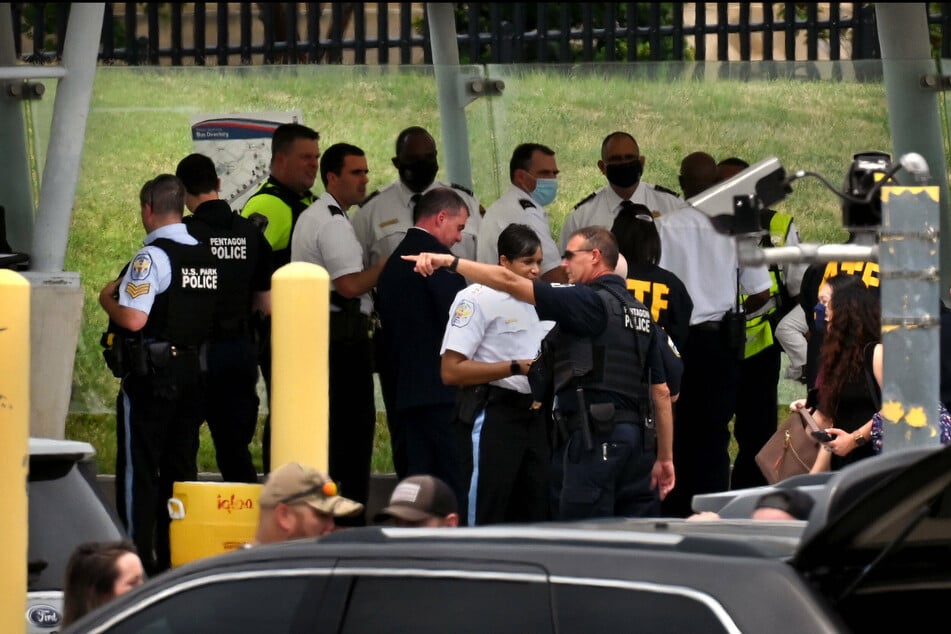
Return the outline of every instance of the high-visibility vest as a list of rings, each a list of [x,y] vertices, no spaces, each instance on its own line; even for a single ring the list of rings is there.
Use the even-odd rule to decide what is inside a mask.
[[[746,328],[746,340],[744,358],[749,358],[774,344],[772,320],[789,301],[789,297],[779,265],[774,264],[769,267],[771,281],[769,298],[764,306],[747,315]],[[763,221],[768,220],[768,234],[764,236],[760,243],[760,247],[777,247],[785,245],[792,220],[791,215],[766,209],[763,213]],[[743,304],[748,296],[740,294],[740,300]]]

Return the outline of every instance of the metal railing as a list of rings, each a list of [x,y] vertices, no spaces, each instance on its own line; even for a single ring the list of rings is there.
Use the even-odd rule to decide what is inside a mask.
[[[775,60],[876,59],[880,57],[873,3],[689,3],[458,3],[455,7],[460,55],[462,63],[573,63],[603,61]],[[106,3],[99,58],[102,63],[136,65],[363,64],[432,64],[425,3]],[[12,3],[15,51],[19,60],[45,64],[61,58],[70,3]],[[951,6],[947,3],[924,3],[938,56],[951,57]]]

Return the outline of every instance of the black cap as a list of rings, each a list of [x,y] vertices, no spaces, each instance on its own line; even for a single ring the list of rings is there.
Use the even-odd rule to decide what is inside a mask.
[[[176,175],[183,183],[188,194],[195,196],[217,190],[219,181],[214,162],[208,156],[198,153],[193,153],[181,160],[176,168]]]

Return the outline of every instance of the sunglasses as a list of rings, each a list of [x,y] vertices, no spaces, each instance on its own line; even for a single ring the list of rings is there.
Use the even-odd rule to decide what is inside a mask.
[[[567,260],[572,260],[576,254],[584,252],[593,252],[595,249],[578,249],[573,251],[569,250],[565,250],[561,255],[562,259]]]

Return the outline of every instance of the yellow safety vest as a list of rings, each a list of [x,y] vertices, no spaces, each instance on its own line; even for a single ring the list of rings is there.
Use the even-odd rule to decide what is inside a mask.
[[[746,340],[744,358],[749,358],[774,344],[773,331],[769,317],[779,310],[782,299],[781,286],[785,284],[779,266],[773,265],[769,267],[771,282],[769,291],[770,296],[765,305],[753,313],[748,315],[746,325]],[[761,246],[784,246],[792,220],[792,215],[778,212],[773,212],[769,222],[769,233],[761,242]],[[740,295],[741,304],[746,301],[747,295]]]

